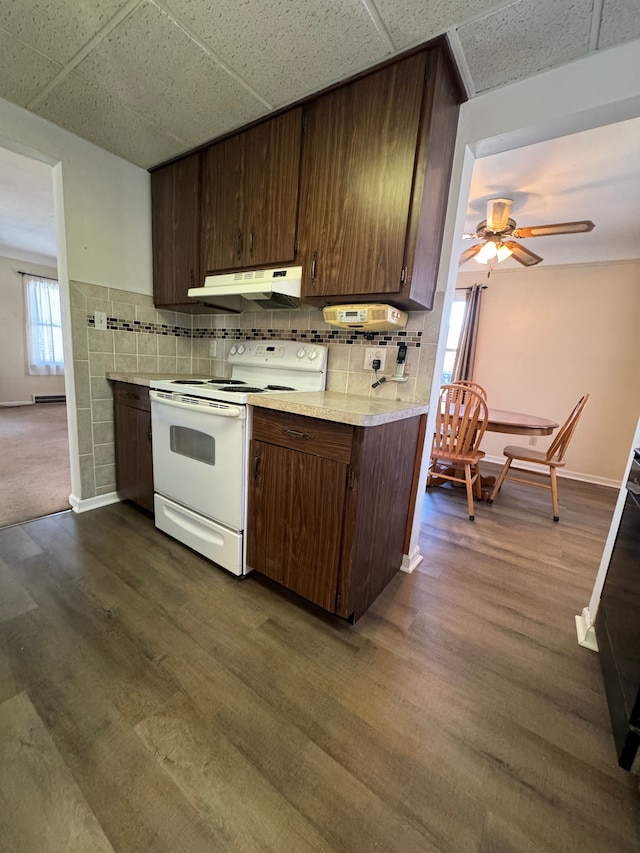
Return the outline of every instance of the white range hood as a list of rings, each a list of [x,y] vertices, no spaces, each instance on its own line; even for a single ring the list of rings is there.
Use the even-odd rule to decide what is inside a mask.
[[[187,296],[214,305],[221,296],[240,296],[263,308],[296,308],[300,306],[302,266],[261,269],[205,276],[204,287],[190,288]]]

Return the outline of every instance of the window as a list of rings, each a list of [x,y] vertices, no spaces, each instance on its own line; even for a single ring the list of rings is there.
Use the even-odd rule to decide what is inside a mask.
[[[64,369],[60,292],[58,281],[25,275],[26,285],[28,366],[29,374],[62,374]]]
[[[460,298],[456,297],[452,305],[449,324],[441,384],[448,384],[451,380],[456,354],[458,348],[462,326],[464,319],[466,300],[464,296]]]

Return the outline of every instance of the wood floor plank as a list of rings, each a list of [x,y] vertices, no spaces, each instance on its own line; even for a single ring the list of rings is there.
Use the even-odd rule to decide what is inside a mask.
[[[113,853],[113,849],[94,814],[84,798],[26,693],[20,694],[0,704],[0,842],[2,849],[16,853],[32,853],[45,850],[50,853]]]
[[[188,800],[208,822],[214,825],[225,839],[224,851],[273,851],[294,850],[298,853],[329,853],[332,849],[318,830],[293,807],[218,730],[209,726],[181,693],[174,702],[167,704],[155,714],[136,725],[135,730],[143,742]]]
[[[15,575],[4,561],[0,558],[0,623],[37,607],[37,606],[29,594],[21,585]]]

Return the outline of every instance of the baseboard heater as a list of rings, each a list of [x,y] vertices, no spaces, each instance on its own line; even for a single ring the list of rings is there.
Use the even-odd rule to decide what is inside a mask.
[[[60,395],[53,394],[49,395],[32,395],[33,402],[34,404],[47,403],[66,403],[66,395]]]

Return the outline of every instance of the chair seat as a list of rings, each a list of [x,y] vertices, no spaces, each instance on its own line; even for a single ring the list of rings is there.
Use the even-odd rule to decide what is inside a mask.
[[[478,450],[474,454],[468,455],[449,454],[445,452],[432,452],[431,457],[433,460],[446,461],[451,463],[466,464],[475,464],[485,456],[485,452]]]
[[[504,455],[516,460],[542,464],[554,467],[564,467],[565,461],[554,459],[548,459],[545,452],[535,450],[529,447],[519,446],[506,446],[503,451]]]

